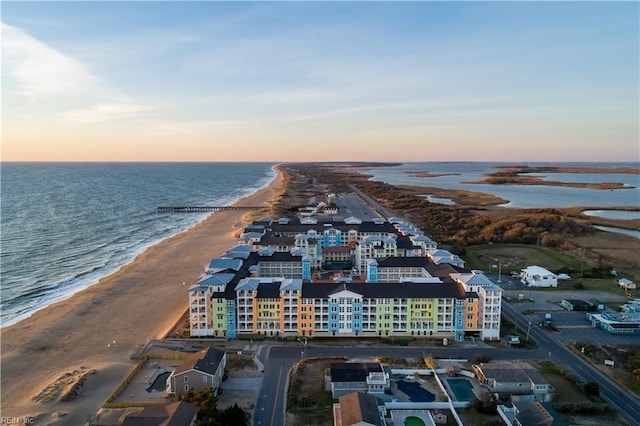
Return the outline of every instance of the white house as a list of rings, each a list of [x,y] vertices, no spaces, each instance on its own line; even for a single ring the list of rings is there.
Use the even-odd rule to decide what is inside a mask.
[[[528,286],[533,287],[557,287],[558,278],[557,275],[551,272],[544,268],[537,266],[530,266],[522,270],[520,277],[522,283]]]
[[[636,284],[632,281],[626,278],[622,278],[618,280],[618,285],[623,288],[626,289],[635,289],[637,288]]]

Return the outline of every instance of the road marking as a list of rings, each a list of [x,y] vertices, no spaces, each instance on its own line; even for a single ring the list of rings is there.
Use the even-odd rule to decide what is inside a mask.
[[[278,396],[280,386],[283,368],[283,366],[281,366],[279,372],[278,380],[276,388],[274,403],[272,416],[270,425],[273,426],[276,410],[276,406],[278,401],[277,394]]]

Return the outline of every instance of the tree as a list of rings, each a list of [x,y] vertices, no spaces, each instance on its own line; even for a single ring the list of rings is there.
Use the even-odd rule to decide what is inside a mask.
[[[219,417],[218,417],[220,425],[229,426],[249,426],[249,416],[247,412],[235,403],[235,404],[226,408],[225,410],[221,411]]]
[[[585,383],[584,388],[585,395],[590,398],[591,397],[599,396],[599,383],[592,381],[588,381],[590,382]]]
[[[478,353],[477,355],[476,353],[474,360],[476,364],[484,363],[488,363],[491,359],[491,358],[488,354],[482,353]]]

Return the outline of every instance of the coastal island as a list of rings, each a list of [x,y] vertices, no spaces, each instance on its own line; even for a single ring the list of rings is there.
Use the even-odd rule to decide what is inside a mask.
[[[527,174],[536,173],[556,173],[577,174],[581,173],[590,174],[640,174],[640,169],[631,167],[612,167],[614,168],[600,167],[564,166],[504,166],[498,167],[500,171],[487,174],[485,179],[477,181],[462,182],[466,184],[516,185],[540,185],[595,189],[603,190],[622,189],[633,189],[635,187],[616,182],[582,183],[584,182],[567,182],[547,180],[541,177],[535,176],[527,176]]]
[[[431,173],[430,171],[426,170],[404,170],[406,171],[401,172],[410,176],[424,178],[429,178],[449,176],[453,176],[460,175],[459,173]]]

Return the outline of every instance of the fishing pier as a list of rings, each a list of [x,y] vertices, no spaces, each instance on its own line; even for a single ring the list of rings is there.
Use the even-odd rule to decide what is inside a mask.
[[[160,206],[156,208],[158,213],[201,213],[214,212],[226,210],[255,210],[267,208],[264,206]]]

